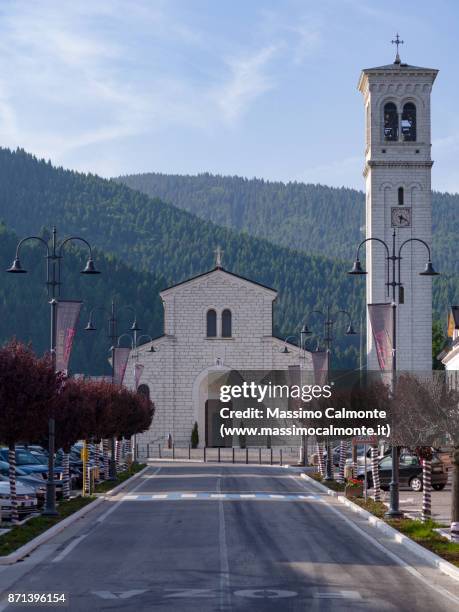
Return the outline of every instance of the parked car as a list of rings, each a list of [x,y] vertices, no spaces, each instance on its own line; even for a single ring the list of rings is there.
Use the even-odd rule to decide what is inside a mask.
[[[46,481],[48,477],[48,466],[40,463],[40,461],[29,451],[23,448],[19,447],[16,450],[16,466],[21,468],[26,474],[39,476]],[[56,495],[62,495],[62,482],[63,472],[62,468],[55,467],[54,478],[56,485]],[[9,453],[8,448],[0,448],[0,460],[9,463]]]
[[[18,482],[16,488],[18,516],[23,517],[37,510],[37,498],[33,489]],[[11,507],[12,507],[10,491],[10,485],[8,480],[3,480],[3,476],[0,482],[0,513],[2,519],[11,518]]]
[[[423,468],[418,456],[412,453],[402,451],[400,457],[399,480],[400,487],[408,487],[417,492],[422,491],[423,487],[423,481],[422,476]],[[444,489],[447,483],[447,471],[445,466],[434,452],[432,463],[432,471],[431,476],[432,488],[437,491]],[[392,458],[389,454],[379,461],[379,471],[381,487],[384,490],[389,490],[392,472]],[[367,478],[368,488],[373,488],[373,480],[371,468],[367,472]],[[359,472],[359,478],[363,478],[364,474],[363,468]]]
[[[46,493],[46,484],[40,476],[29,475],[20,468],[16,467],[16,481],[21,484],[32,488],[35,492],[37,498],[38,506],[43,505]],[[9,464],[3,461],[0,461],[0,480],[4,481],[5,480],[9,481]]]

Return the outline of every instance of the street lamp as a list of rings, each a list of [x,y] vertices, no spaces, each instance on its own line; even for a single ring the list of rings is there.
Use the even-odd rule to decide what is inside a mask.
[[[85,275],[95,275],[100,273],[95,267],[92,257],[92,248],[88,241],[78,236],[71,236],[58,243],[56,227],[53,227],[52,237],[50,242],[39,236],[31,236],[24,238],[17,244],[14,262],[6,272],[16,274],[23,274],[28,272],[22,267],[19,256],[22,245],[26,242],[32,240],[37,241],[46,247],[46,269],[47,273],[46,282],[51,309],[51,344],[50,349],[53,369],[56,370],[56,317],[58,300],[62,283],[61,278],[61,264],[64,254],[64,248],[68,243],[73,241],[82,242],[89,249],[89,256],[85,266],[81,273]],[[51,417],[48,424],[48,473],[45,508],[43,514],[49,516],[54,516],[58,514],[56,508],[56,494],[54,476],[55,430],[55,418]]]
[[[362,268],[359,255],[361,247],[369,241],[375,241],[383,245],[386,253],[387,266],[386,283],[388,297],[392,287],[392,357],[391,396],[395,398],[397,360],[396,341],[397,337],[396,314],[397,305],[396,296],[396,287],[400,288],[398,302],[404,304],[404,289],[401,279],[401,253],[406,244],[413,242],[418,242],[426,248],[428,255],[428,260],[423,271],[418,274],[425,276],[436,276],[440,274],[434,270],[431,259],[431,250],[429,246],[424,240],[417,238],[407,238],[400,246],[397,253],[396,246],[396,232],[394,227],[392,235],[391,252],[388,245],[384,240],[374,237],[367,238],[360,243],[357,249],[356,257],[349,275],[367,275],[366,271]],[[399,447],[392,445],[392,474],[390,486],[390,507],[385,516],[392,518],[399,518],[404,515],[399,508]]]
[[[327,304],[326,312],[325,313],[320,310],[313,310],[310,314],[317,314],[323,318],[323,339],[326,345],[327,363],[327,378],[328,380],[330,369],[332,345],[334,339],[333,334],[333,327],[336,323],[338,319],[338,316],[343,314],[346,316],[348,323],[345,334],[347,336],[352,336],[357,335],[353,327],[351,314],[346,310],[340,309],[333,313],[329,304]],[[329,481],[333,480],[331,444],[328,440],[327,447],[327,454],[326,473],[325,480]],[[304,323],[301,334],[305,335],[309,335],[312,333]]]
[[[101,311],[109,315],[108,322],[108,336],[111,342],[110,353],[111,351],[111,365],[112,375],[111,373],[112,385],[115,381],[115,348],[117,347],[119,339],[117,331],[119,313],[124,309],[130,310],[134,316],[129,330],[133,332],[134,340],[134,347],[137,342],[137,334],[141,329],[137,322],[136,309],[132,306],[128,305],[124,305],[117,309],[116,304],[112,298],[110,311],[101,306],[93,307],[90,311],[88,321],[84,331],[97,331],[97,327],[94,323],[94,312]],[[116,460],[115,439],[111,438],[111,454],[109,468],[109,475],[112,480],[116,479]]]

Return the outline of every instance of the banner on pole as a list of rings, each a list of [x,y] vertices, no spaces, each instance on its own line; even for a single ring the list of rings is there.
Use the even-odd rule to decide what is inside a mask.
[[[124,377],[131,349],[122,347],[116,347],[114,350],[114,383],[121,385],[123,382]]]
[[[135,389],[137,390],[139,385],[142,374],[144,369],[144,365],[139,363],[135,363],[134,368]]]
[[[311,353],[315,383],[322,386],[326,384],[328,376],[328,355],[327,351],[315,351]]]
[[[58,301],[56,308],[56,347],[55,351],[56,365],[56,371],[67,372],[74,338],[77,326],[82,303],[81,301]]]
[[[369,317],[376,349],[379,366],[382,371],[392,370],[393,350],[392,340],[393,310],[392,305],[388,303],[380,304],[368,304]]]

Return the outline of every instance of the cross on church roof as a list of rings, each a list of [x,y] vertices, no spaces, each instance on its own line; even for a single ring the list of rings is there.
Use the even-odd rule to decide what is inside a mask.
[[[391,43],[396,45],[396,49],[397,49],[396,53],[396,57],[394,63],[396,64],[400,64],[401,62],[399,54],[399,46],[400,44],[404,44],[404,40],[400,40],[398,32],[396,34],[395,40],[392,40]]]
[[[215,250],[216,262],[216,268],[222,268],[222,263],[223,251],[220,246],[217,246],[217,249]]]

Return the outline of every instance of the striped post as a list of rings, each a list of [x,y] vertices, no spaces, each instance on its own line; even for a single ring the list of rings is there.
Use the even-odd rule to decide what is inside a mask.
[[[345,479],[345,464],[347,455],[348,443],[346,440],[340,440],[339,466],[338,483],[344,483]]]
[[[11,510],[11,519],[12,523],[17,523],[19,520],[17,505],[16,477],[16,466],[15,445],[9,446],[9,480],[10,488]]]
[[[109,477],[109,443],[108,439],[103,439],[102,444],[103,450],[103,454],[104,476],[104,480],[107,480]]]
[[[70,497],[70,481],[69,458],[69,453],[64,452],[62,457],[63,479],[63,498],[67,501]]]
[[[325,472],[324,451],[324,446],[323,442],[317,442],[317,443],[318,465],[320,474],[323,478],[325,476]]]
[[[121,459],[122,441],[116,439],[115,444],[115,451],[116,471],[120,471],[121,465]]]
[[[374,497],[374,501],[381,501],[381,496],[380,479],[379,470],[378,451],[378,447],[372,446],[371,449],[371,465],[373,485]]]
[[[422,459],[423,475],[423,489],[422,512],[422,520],[428,520],[432,517],[431,504],[431,493],[432,489],[431,482],[431,460]]]

